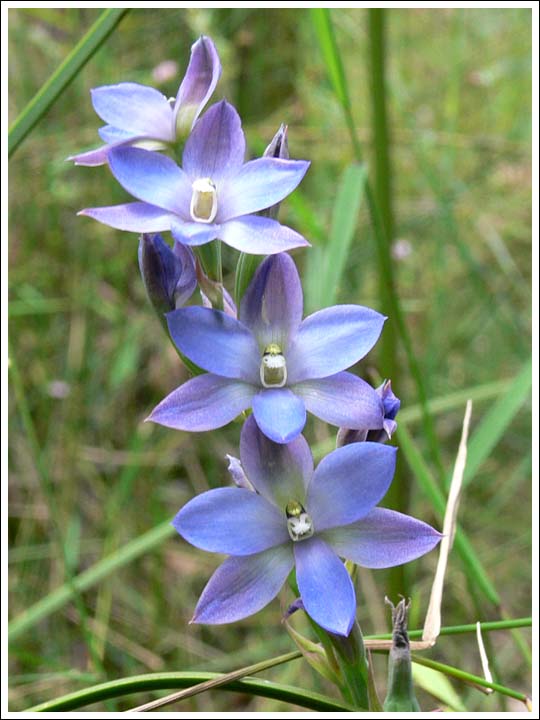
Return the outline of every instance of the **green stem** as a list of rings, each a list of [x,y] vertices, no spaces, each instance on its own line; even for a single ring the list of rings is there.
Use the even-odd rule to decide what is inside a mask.
[[[105,9],[90,29],[17,117],[10,129],[8,135],[8,156],[10,157],[56,100],[77,75],[115,28],[123,17],[129,10],[129,8]]]

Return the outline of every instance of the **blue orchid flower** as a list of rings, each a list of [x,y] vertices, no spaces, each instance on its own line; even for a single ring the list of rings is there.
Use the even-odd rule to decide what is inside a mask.
[[[395,467],[396,449],[379,443],[356,443],[337,449],[322,460],[314,471],[310,448],[302,434],[289,444],[276,444],[262,434],[251,416],[243,427],[240,446],[241,464],[255,492],[244,485],[210,490],[189,501],[174,518],[173,525],[183,538],[202,550],[230,555],[214,574],[203,591],[192,620],[197,623],[222,624],[239,620],[259,611],[276,596],[294,567],[304,610],[324,629],[346,637],[351,630],[357,612],[354,585],[340,557],[368,568],[387,568],[414,560],[433,549],[442,536],[426,523],[404,514],[376,506],[390,487]],[[239,470],[237,460],[232,470],[236,483]]]

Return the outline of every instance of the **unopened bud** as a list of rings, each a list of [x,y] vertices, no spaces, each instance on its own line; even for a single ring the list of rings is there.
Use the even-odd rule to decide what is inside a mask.
[[[406,602],[403,597],[395,607],[386,597],[385,602],[391,607],[393,628],[392,647],[389,654],[388,687],[387,694],[383,707],[385,712],[420,712],[420,707],[415,695],[412,677],[410,649],[407,627],[408,613],[410,602]]]

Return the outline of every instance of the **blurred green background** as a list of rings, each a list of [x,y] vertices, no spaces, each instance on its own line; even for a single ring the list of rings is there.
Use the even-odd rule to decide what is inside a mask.
[[[328,240],[340,178],[354,158],[347,126],[327,75],[309,10],[221,9],[131,10],[10,160],[10,328],[12,372],[10,454],[10,616],[15,619],[62,584],[171,517],[195,493],[227,482],[225,453],[237,454],[240,422],[214,433],[189,435],[142,422],[152,408],[187,377],[148,304],[137,268],[137,238],[75,215],[80,208],[126,201],[126,195],[105,168],[76,168],[64,158],[99,144],[89,90],[95,86],[129,80],[159,87],[166,95],[175,95],[194,41],[202,32],[214,38],[225,71],[212,100],[228,97],[242,115],[251,155],[260,154],[282,121],[289,125],[290,156],[313,161],[307,178],[282,206],[280,219],[310,238],[315,249],[293,253],[304,278],[309,312],[321,304],[318,282],[329,262],[322,249]],[[531,10],[522,9],[387,10],[387,102],[391,140],[392,198],[395,216],[392,255],[399,296],[429,399],[437,399],[434,420],[443,469],[452,471],[467,395],[474,397],[472,432],[490,412],[485,441],[495,445],[464,491],[459,520],[511,618],[530,615],[530,408],[504,416],[509,383],[526,364],[530,341],[531,188]],[[188,626],[198,595],[220,559],[194,549],[173,534],[163,540],[17,634],[10,651],[10,706],[13,711],[100,680],[160,670],[198,669],[228,671],[295,648],[280,622],[279,602],[233,627]],[[99,10],[79,9],[9,10],[9,112],[12,121],[98,16]],[[371,175],[375,162],[371,108],[368,18],[366,9],[336,9],[331,15],[348,82],[353,117]],[[376,250],[365,202],[361,202],[336,300],[380,308]],[[442,606],[445,626],[499,618],[502,612],[483,598],[452,553]],[[530,688],[527,630],[516,636],[498,631],[487,638],[492,667],[501,682],[525,693]],[[391,586],[388,573],[359,571],[359,616],[364,632],[388,631],[389,616],[383,601]],[[407,430],[436,475],[419,418],[418,395],[398,339],[398,379],[393,388],[402,401]],[[178,706],[185,711],[282,711],[292,708],[273,701],[215,691]],[[421,627],[437,558],[435,552],[406,568],[403,592],[413,598],[411,627]],[[442,638],[428,656],[481,675],[481,664],[473,635]],[[409,484],[408,512],[440,527],[441,523],[402,450],[398,477]],[[266,673],[272,679],[330,693],[334,692],[300,660]],[[453,686],[468,711],[523,708],[459,684]],[[359,367],[363,376],[375,384],[388,375],[391,361],[379,346]],[[319,455],[332,447],[335,430],[311,419],[305,432]],[[97,710],[127,709],[146,699],[139,696],[100,705]],[[160,80],[160,64],[167,60],[177,63],[169,79]],[[385,664],[377,659],[379,690],[384,696]],[[230,289],[234,267],[232,251],[224,256]],[[419,692],[424,709],[443,703]],[[384,333],[398,337],[391,316]],[[282,592],[282,608],[291,598]]]

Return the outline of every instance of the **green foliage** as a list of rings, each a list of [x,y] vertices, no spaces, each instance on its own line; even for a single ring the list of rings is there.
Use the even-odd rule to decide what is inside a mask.
[[[212,435],[187,435],[142,423],[155,404],[185,379],[186,373],[149,307],[137,269],[137,238],[74,216],[82,207],[126,201],[126,197],[105,168],[73,168],[64,157],[99,144],[88,90],[95,86],[127,80],[154,85],[153,70],[164,58],[178,61],[178,76],[159,85],[165,94],[174,96],[194,39],[203,31],[215,38],[225,69],[217,94],[241,106],[251,152],[258,137],[270,139],[281,122],[289,124],[290,157],[312,159],[312,166],[301,188],[282,205],[280,219],[305,234],[315,247],[293,254],[308,276],[310,306],[335,300],[383,308],[378,243],[359,189],[376,164],[370,140],[370,86],[367,12],[363,10],[197,9],[132,9],[102,46],[74,70],[53,103],[28,116],[10,165],[10,321],[11,351],[10,514],[11,710],[19,711],[89,684],[180,669],[192,683],[196,671],[223,673],[292,650],[276,603],[232,628],[188,625],[197,596],[218,560],[183,544],[168,523],[192,494],[222,484],[226,477],[225,453],[237,454],[239,423]],[[498,603],[508,618],[530,613],[530,433],[528,348],[530,329],[530,11],[522,9],[439,9],[388,10],[386,103],[392,144],[394,236],[387,250],[401,312],[427,395],[445,475],[452,470],[466,396],[474,399],[467,481],[443,601],[444,624],[460,626],[499,618]],[[9,9],[10,115],[14,121],[100,17],[99,10],[65,9]],[[409,513],[435,523],[445,502],[439,470],[422,427],[418,379],[410,376],[401,334],[394,329],[403,413],[400,471],[410,484]],[[521,701],[530,684],[528,664],[508,629],[497,634],[495,677]],[[209,693],[185,701],[184,711],[290,711],[280,693],[263,699],[251,694]],[[386,572],[359,573],[359,619],[364,632],[386,629],[379,619],[388,587]],[[431,656],[444,659],[465,680],[481,672],[473,634],[443,635]],[[407,589],[418,609],[411,626],[420,627],[437,558],[431,555],[406,567]],[[265,677],[278,685],[298,686],[326,696],[334,692],[328,683],[296,661],[267,670]],[[453,685],[468,712],[498,710],[500,693],[487,697],[461,682]],[[358,368],[363,377],[376,384],[375,366],[385,373],[388,359],[378,347]],[[312,420],[306,432],[320,449],[333,446],[333,430]],[[112,701],[121,711],[156,695],[150,693]],[[225,282],[231,291],[236,257],[224,251]],[[365,165],[351,152],[351,129],[362,143]],[[431,710],[439,701],[419,690],[421,707]],[[386,332],[397,327],[397,317],[389,313]],[[478,592],[493,602],[477,605]],[[309,635],[301,617],[294,624]]]

